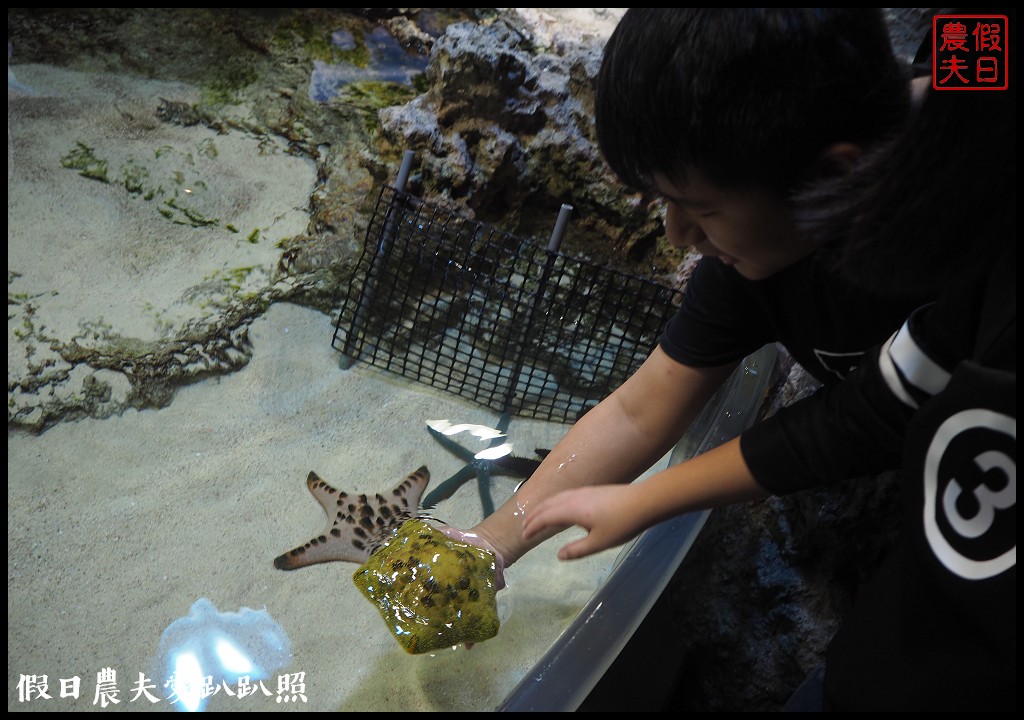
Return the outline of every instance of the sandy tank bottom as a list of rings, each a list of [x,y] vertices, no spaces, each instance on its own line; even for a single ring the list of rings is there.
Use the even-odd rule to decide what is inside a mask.
[[[207,710],[274,710],[417,711],[493,709],[551,645],[611,569],[616,553],[609,551],[581,562],[559,563],[553,556],[559,537],[527,555],[507,572],[509,588],[498,595],[504,621],[497,637],[473,647],[415,656],[407,654],[387,631],[378,612],[352,584],[353,563],[333,562],[286,572],[273,568],[272,558],[322,531],[326,517],[303,483],[310,469],[340,489],[371,494],[388,490],[421,464],[430,467],[433,487],[463,465],[428,434],[425,422],[436,419],[494,425],[498,417],[486,410],[361,365],[342,371],[331,343],[332,320],[315,311],[287,304],[275,306],[252,326],[253,360],[240,372],[182,389],[170,407],[58,425],[40,435],[8,433],[8,709],[93,711],[98,672],[115,669],[120,701],[105,710],[172,710],[171,702],[131,698],[140,673],[149,673],[162,631],[205,596],[221,611],[265,608],[291,640],[294,659],[281,673],[304,673],[304,701],[278,702],[274,677],[264,683],[269,691],[241,699],[221,692],[211,698]],[[552,446],[566,430],[562,425],[514,419],[508,430],[517,455]],[[437,507],[435,516],[464,528],[480,519],[481,507],[475,480]],[[47,676],[50,698],[19,699],[19,683],[29,676]],[[511,495],[516,479],[496,478],[493,491],[498,504]],[[79,697],[60,698],[62,679],[81,678]]]
[[[497,636],[472,648],[416,656],[405,653],[352,581],[354,563],[334,562],[288,572],[274,569],[273,558],[323,531],[327,518],[304,484],[310,470],[341,490],[372,495],[389,491],[422,464],[432,472],[431,489],[463,467],[426,429],[430,419],[495,426],[498,414],[359,363],[344,371],[332,343],[334,318],[298,305],[277,303],[248,328],[253,357],[236,371],[182,388],[163,410],[124,411],[108,418],[59,423],[40,434],[8,430],[8,709],[17,711],[174,710],[174,703],[136,695],[141,673],[160,697],[164,679],[150,676],[162,632],[203,597],[223,612],[264,609],[286,631],[294,657],[279,673],[302,679],[301,698],[277,694],[277,675],[265,681],[267,691],[241,698],[221,690],[210,698],[208,711],[477,711],[494,709],[551,646],[614,566],[614,550],[571,564],[554,559],[562,536],[534,550],[507,572],[508,589],[498,594],[503,623]],[[117,373],[65,366],[53,343],[103,343],[106,336],[155,342],[184,323],[216,314],[219,300],[265,285],[280,253],[274,239],[304,232],[316,168],[243,134],[218,135],[205,128],[142,122],[164,97],[195,100],[193,87],[34,65],[11,67],[28,92],[9,87],[8,240],[8,413],[36,412],[47,392],[86,393],[93,375],[111,384],[113,403],[123,400],[126,384]],[[555,445],[567,427],[515,418],[507,431],[517,456]],[[476,524],[483,512],[475,480],[436,507],[435,516],[461,528]],[[98,183],[63,165],[70,157],[102,159],[114,182]],[[519,479],[498,477],[491,490],[498,505],[510,495]],[[181,219],[198,214],[234,221],[196,228]],[[51,383],[34,394],[23,389],[38,368]],[[152,202],[126,191],[134,178],[158,195]],[[97,695],[98,679],[109,672],[111,693]],[[188,187],[190,195],[159,196],[162,190]]]

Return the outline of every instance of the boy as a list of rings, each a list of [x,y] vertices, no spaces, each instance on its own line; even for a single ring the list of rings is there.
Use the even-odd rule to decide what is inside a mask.
[[[598,81],[596,115],[599,144],[610,165],[629,186],[658,194],[666,200],[666,236],[673,245],[692,247],[704,255],[688,283],[682,307],[643,366],[615,392],[579,420],[511,500],[466,534],[480,544],[492,548],[506,566],[558,530],[547,529],[522,537],[521,521],[532,505],[564,489],[589,485],[630,483],[674,445],[743,357],[769,342],[779,342],[821,383],[834,383],[855,367],[861,355],[893,332],[921,298],[893,302],[853,289],[817,261],[814,245],[797,233],[791,200],[804,186],[847,172],[865,148],[878,143],[904,121],[909,106],[908,79],[893,56],[886,26],[878,9],[628,9],[607,44]],[[720,499],[722,503],[742,499],[738,492]]]
[[[733,500],[785,493],[856,475],[902,466],[906,515],[905,536],[882,565],[828,648],[826,668],[784,710],[1014,710],[1016,702],[1015,343],[1015,96],[1010,90],[997,93],[930,93],[912,127],[890,144],[880,148],[850,177],[818,189],[805,237],[838,247],[842,273],[862,287],[914,288],[927,293],[942,284],[936,301],[920,308],[846,380],[787,408],[728,444],[635,485],[576,489],[534,505],[523,521],[526,536],[576,523],[588,528],[588,536],[561,549],[560,558],[579,557],[622,542],[669,515]],[[951,216],[947,211],[949,187],[961,188],[956,198],[969,211]],[[992,146],[1005,151],[1001,156],[986,152]]]

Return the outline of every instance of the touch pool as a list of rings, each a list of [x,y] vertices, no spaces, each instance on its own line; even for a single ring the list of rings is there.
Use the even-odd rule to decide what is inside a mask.
[[[426,422],[439,419],[495,426],[497,414],[362,365],[342,372],[330,343],[333,317],[287,300],[304,289],[278,273],[279,239],[307,231],[308,201],[317,191],[317,169],[275,134],[260,134],[236,115],[225,119],[219,129],[192,121],[186,110],[200,95],[192,84],[42,64],[18,64],[16,48],[9,69],[8,251],[9,278],[8,605],[9,710],[171,710],[152,674],[162,632],[205,598],[220,612],[266,612],[287,635],[291,648],[287,687],[279,693],[278,676],[246,698],[223,688],[209,698],[210,710],[487,710],[510,706],[526,685],[559,686],[562,676],[549,669],[556,655],[580,642],[604,581],[620,572],[636,547],[562,565],[541,547],[508,570],[509,589],[499,594],[502,627],[497,637],[473,647],[410,658],[382,627],[380,617],[351,583],[352,564],[330,563],[286,573],[273,568],[273,558],[323,528],[323,514],[303,485],[311,469],[339,488],[368,495],[387,490],[424,463],[436,478],[449,477],[463,465],[427,433]],[[513,419],[507,438],[523,454],[553,445],[566,428],[558,423]],[[480,490],[470,481],[433,513],[455,525],[470,526],[481,513]],[[370,184],[355,165],[347,169],[353,197],[364,195]],[[516,481],[500,477],[491,489],[496,503],[506,499]],[[603,635],[595,641],[612,654],[618,641]],[[564,698],[542,707],[572,708]],[[628,632],[632,619],[616,623],[617,632]]]

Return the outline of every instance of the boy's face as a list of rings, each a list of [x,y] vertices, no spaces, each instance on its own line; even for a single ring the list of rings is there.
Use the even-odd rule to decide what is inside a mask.
[[[693,173],[684,187],[677,186],[664,176],[655,175],[656,188],[666,201],[665,223],[667,239],[675,247],[691,247],[703,255],[717,256],[722,262],[733,267],[743,277],[753,281],[767,278],[811,253],[814,248],[810,241],[802,240],[796,230],[790,209],[769,194],[753,190],[726,190],[712,184]]]

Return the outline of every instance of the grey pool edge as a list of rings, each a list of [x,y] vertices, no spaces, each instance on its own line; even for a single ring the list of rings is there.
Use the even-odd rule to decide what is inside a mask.
[[[576,711],[597,684],[649,612],[694,542],[711,511],[704,511],[675,517],[648,530],[621,552],[608,578],[549,649],[495,709],[500,712]],[[711,449],[738,435],[754,422],[771,383],[778,352],[774,345],[767,345],[744,360],[671,453],[669,466]]]

